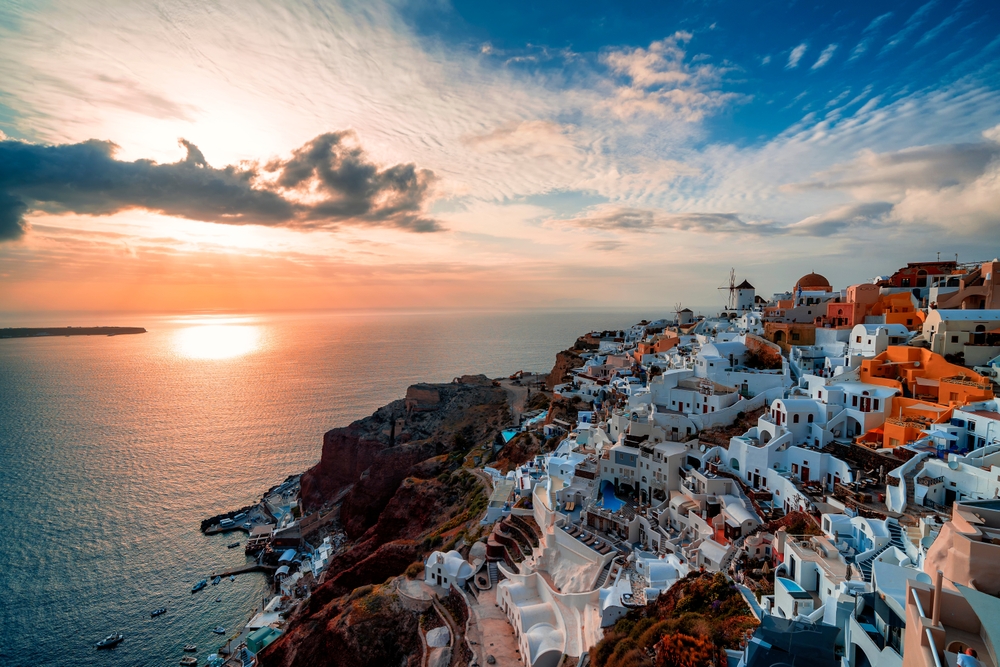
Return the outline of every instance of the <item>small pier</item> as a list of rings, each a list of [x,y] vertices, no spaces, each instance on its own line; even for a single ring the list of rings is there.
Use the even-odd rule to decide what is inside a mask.
[[[231,576],[253,572],[262,572],[271,575],[277,570],[277,566],[264,565],[262,564],[253,563],[242,566],[228,569],[221,572],[212,573],[209,578],[213,578],[217,576],[224,578]]]

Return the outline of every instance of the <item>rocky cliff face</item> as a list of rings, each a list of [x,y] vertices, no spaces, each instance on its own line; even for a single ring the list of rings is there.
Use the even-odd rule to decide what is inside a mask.
[[[396,401],[347,427],[332,430],[325,435],[321,462],[301,476],[302,499],[307,510],[322,506],[342,495],[341,521],[352,542],[350,548],[332,561],[326,578],[290,623],[287,633],[259,656],[263,667],[282,666],[403,664],[421,654],[414,613],[401,608],[391,593],[376,587],[375,593],[361,595],[365,588],[401,574],[409,564],[421,559],[435,547],[444,548],[475,530],[487,502],[481,481],[461,466],[471,447],[492,440],[509,419],[508,395],[481,376],[464,376],[451,384],[413,386],[404,400]]]
[[[575,349],[560,351],[557,355],[556,361],[546,380],[546,388],[551,391],[556,385],[569,381],[571,377],[569,373],[571,369],[582,367],[584,362]]]

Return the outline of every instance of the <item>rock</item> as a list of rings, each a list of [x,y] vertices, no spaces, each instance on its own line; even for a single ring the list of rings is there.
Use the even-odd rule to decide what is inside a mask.
[[[486,659],[487,663],[492,665],[496,663],[496,661],[495,657],[491,654],[489,654]]]
[[[426,636],[427,646],[434,648],[445,647],[449,645],[450,639],[450,634],[449,630],[446,626],[442,626],[433,629],[427,632]]]

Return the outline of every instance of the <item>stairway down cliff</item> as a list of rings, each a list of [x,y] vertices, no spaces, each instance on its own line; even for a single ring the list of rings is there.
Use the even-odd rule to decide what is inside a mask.
[[[420,384],[409,387],[405,399],[392,402],[366,418],[325,434],[321,461],[301,477],[301,496],[306,512],[339,501],[341,523],[350,540],[348,549],[333,559],[322,582],[289,622],[286,634],[259,655],[261,666],[410,664],[415,654],[419,665],[419,645],[414,614],[395,603],[391,594],[365,593],[365,588],[401,574],[436,546],[466,536],[473,540],[489,494],[478,477],[463,468],[463,461],[473,447],[493,441],[509,419],[507,393],[483,376],[464,376],[449,384]]]

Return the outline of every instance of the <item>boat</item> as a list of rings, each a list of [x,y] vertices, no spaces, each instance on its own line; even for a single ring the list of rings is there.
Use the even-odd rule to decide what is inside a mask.
[[[211,582],[213,586],[219,584],[221,581],[221,576],[216,576]]]
[[[124,640],[124,636],[121,632],[116,632],[97,642],[94,646],[98,649],[109,649],[115,647]]]
[[[186,652],[196,652],[197,650],[197,646],[192,644],[188,644],[183,647],[183,651]]]
[[[213,629],[213,632],[220,635],[225,634],[226,630],[223,626],[217,626],[217,627]]]
[[[150,613],[150,617],[154,618],[166,613],[167,609],[166,607],[162,607],[155,610]]]
[[[231,580],[229,581],[235,582],[236,578],[234,574],[231,574],[229,578]]]
[[[198,663],[197,659],[191,656],[185,656],[180,660],[179,664],[185,667],[195,667]]]
[[[237,541],[232,543],[227,546],[228,549],[232,549],[237,548],[239,547],[241,543]]]
[[[221,602],[221,596],[217,596],[217,599],[216,597],[215,602]]]
[[[192,587],[191,592],[194,593],[200,591],[208,585],[208,581],[203,579],[197,583]]]

